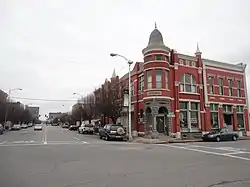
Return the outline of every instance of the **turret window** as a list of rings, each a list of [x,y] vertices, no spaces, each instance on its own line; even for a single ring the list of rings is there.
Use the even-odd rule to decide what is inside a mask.
[[[156,71],[156,88],[160,88],[158,89],[162,88],[162,70],[158,69]]]
[[[185,74],[181,77],[180,84],[180,92],[187,92],[196,93],[197,91],[197,84],[194,76],[190,74]]]
[[[152,59],[151,56],[148,56],[144,57],[144,62],[152,61],[150,60]]]
[[[166,56],[166,61],[169,62],[170,62],[170,60],[169,56]]]
[[[163,60],[163,59],[162,55],[155,55],[155,59],[158,60]]]
[[[146,76],[147,74],[147,89],[152,89],[152,72],[151,71],[147,71]]]

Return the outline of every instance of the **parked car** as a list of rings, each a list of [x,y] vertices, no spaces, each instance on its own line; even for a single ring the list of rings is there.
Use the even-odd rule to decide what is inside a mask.
[[[28,125],[24,123],[21,125],[22,130],[23,129],[29,128],[28,127]]]
[[[19,124],[14,124],[11,128],[11,130],[21,130],[21,125]]]
[[[36,124],[34,127],[34,131],[39,130],[41,131],[42,129],[42,125],[40,124]]]
[[[216,130],[212,130],[212,131],[208,133],[203,135],[202,137],[203,141],[218,141],[216,142],[225,141],[237,141],[239,137],[238,133],[230,130],[226,128],[221,128],[223,129]]]
[[[78,128],[78,132],[81,134],[86,134],[84,133],[89,134],[93,134],[94,132],[94,125],[90,124],[83,124]]]
[[[113,124],[106,124],[104,127],[99,130],[99,133],[100,139],[105,138],[106,141],[107,139],[107,141],[112,139],[116,139],[123,140],[126,138],[126,133],[123,127],[124,126]]]
[[[69,128],[69,122],[68,124],[67,122],[63,124],[62,127],[63,128]]]
[[[28,123],[28,127],[32,127],[33,125],[33,123]]]
[[[69,128],[69,130],[76,131],[78,128],[78,126],[76,125],[70,125]]]
[[[0,124],[0,135],[2,135],[4,131],[4,128],[2,124]]]

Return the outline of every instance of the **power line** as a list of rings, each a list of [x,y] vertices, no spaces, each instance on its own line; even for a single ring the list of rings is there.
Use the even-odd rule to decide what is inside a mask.
[[[10,97],[12,98],[26,100],[40,101],[44,101],[59,102],[77,102],[76,98],[75,100],[63,100],[49,99],[35,98],[31,98],[17,97]]]

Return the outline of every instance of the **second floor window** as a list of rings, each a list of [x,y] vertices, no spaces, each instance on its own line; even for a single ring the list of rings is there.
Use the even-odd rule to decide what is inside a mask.
[[[224,91],[223,78],[221,77],[219,77],[219,93],[220,95],[224,95]]]
[[[144,76],[140,76],[142,77],[139,77],[139,89],[138,90],[140,94],[144,89]]]
[[[170,72],[166,71],[165,79],[166,83],[166,89],[169,89],[169,73]]]
[[[233,90],[232,79],[228,79],[228,84],[229,92],[229,96],[232,96],[233,94]]]
[[[241,97],[241,81],[239,80],[237,80],[237,96],[240,97]]]
[[[147,89],[152,89],[152,72],[151,71],[147,71]]]
[[[162,70],[157,69],[156,72],[156,88],[162,88]]]
[[[213,76],[209,76],[208,80],[209,86],[209,92],[210,94],[214,94],[214,77]]]
[[[185,74],[181,77],[180,84],[180,92],[187,92],[196,93],[197,91],[197,84],[194,76],[190,74]]]

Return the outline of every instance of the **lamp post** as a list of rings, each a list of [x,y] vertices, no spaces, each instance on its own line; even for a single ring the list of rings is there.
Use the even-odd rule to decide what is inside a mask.
[[[14,91],[22,91],[22,89],[20,88],[16,88],[8,90],[8,95],[9,101],[10,103],[11,93]],[[7,121],[8,113],[8,103],[6,106],[5,116],[4,129]]]
[[[111,57],[115,57],[117,56],[123,58],[126,62],[127,60],[127,62],[129,66],[129,70],[128,74],[129,78],[129,92],[128,96],[129,94],[128,98],[129,96],[128,100],[129,104],[128,102],[128,124],[129,122],[128,127],[129,141],[132,141],[133,137],[132,139],[132,132],[131,117],[131,66],[133,63],[133,61],[129,60],[125,57],[122,55],[114,53],[111,53],[110,55]]]

